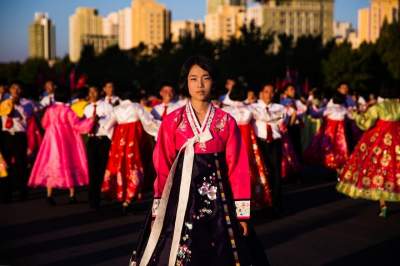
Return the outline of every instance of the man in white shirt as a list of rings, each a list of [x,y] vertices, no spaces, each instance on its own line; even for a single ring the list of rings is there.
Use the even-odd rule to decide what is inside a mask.
[[[260,150],[263,155],[264,160],[270,174],[270,181],[272,193],[272,201],[273,207],[278,215],[281,210],[282,204],[281,181],[282,142],[281,139],[282,135],[281,130],[282,126],[287,122],[285,108],[284,106],[272,102],[274,94],[274,89],[273,85],[267,84],[262,89],[260,93],[260,99],[255,103],[250,106],[255,120],[254,127]]]
[[[113,109],[112,105],[103,100],[99,100],[99,96],[100,90],[96,87],[90,87],[88,97],[90,103],[84,108],[84,114],[86,118],[96,117],[96,122],[91,131],[88,135],[87,148],[89,175],[89,201],[90,207],[96,209],[99,207],[101,198],[101,185],[102,185],[106,167],[113,132],[113,128],[106,127],[112,116]]]
[[[119,104],[120,100],[120,98],[114,94],[114,86],[113,82],[106,82],[103,88],[103,91],[105,95],[104,100],[104,101],[113,106],[117,106]]]
[[[175,100],[175,92],[173,87],[172,84],[168,83],[163,83],[160,87],[160,92],[159,92],[162,99],[162,103],[154,106],[151,112],[154,118],[158,120],[162,120],[164,116],[168,115],[169,114],[180,107],[181,107],[184,102],[176,101]]]
[[[22,89],[20,83],[13,83],[10,87],[10,98],[2,102],[1,105],[2,135],[1,150],[8,167],[9,176],[7,177],[5,193],[5,197],[8,202],[11,198],[12,191],[11,180],[15,180],[19,190],[21,199],[25,199],[27,195],[27,137],[26,133],[27,129],[27,121],[33,114],[33,108],[29,102],[21,98]]]
[[[56,87],[53,81],[49,80],[47,81],[46,82],[44,86],[45,94],[45,95],[40,101],[40,108],[43,109],[51,105],[55,102],[54,99],[54,95],[56,88]]]

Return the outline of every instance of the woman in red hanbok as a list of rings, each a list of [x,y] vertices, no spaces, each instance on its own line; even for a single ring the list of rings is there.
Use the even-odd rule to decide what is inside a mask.
[[[246,149],[235,121],[229,114],[213,106],[210,102],[210,94],[214,83],[215,73],[209,60],[203,57],[192,57],[184,65],[181,75],[181,88],[191,95],[187,104],[168,115],[162,121],[153,157],[157,177],[154,184],[153,221],[148,220],[136,254],[132,258],[131,265],[211,265],[269,265],[266,259],[258,264],[254,260],[263,257],[249,256],[249,248],[246,244],[246,236],[250,234],[247,222],[250,217],[250,173]],[[259,250],[263,251],[259,245]]]
[[[362,198],[371,200],[380,201],[380,211],[379,216],[383,217],[387,217],[387,210],[386,201],[400,201],[400,96],[397,88],[392,90],[385,89],[381,93],[383,100],[371,107],[364,113],[352,113],[355,122],[361,129],[366,131],[356,146],[350,158],[345,165],[339,179],[340,180],[337,186],[338,191],[353,198]]]
[[[258,146],[256,137],[252,123],[253,123],[253,117],[251,107],[243,103],[246,99],[246,89],[238,83],[236,83],[230,93],[230,99],[231,101],[229,106],[224,106],[223,110],[231,115],[235,120],[240,130],[243,142],[246,148],[248,154],[251,178],[252,196],[252,206],[259,208],[267,206],[271,206],[272,203],[268,172]]]
[[[143,163],[142,159],[144,134],[143,130],[155,137],[157,134],[160,122],[154,119],[152,115],[144,110],[142,106],[138,103],[133,102],[130,93],[127,93],[118,106],[114,107],[113,115],[106,127],[115,127],[112,139],[108,162],[102,186],[102,190],[108,198],[115,199],[122,203],[124,213],[134,197],[138,196],[140,191],[140,187],[143,182]]]
[[[314,136],[310,145],[305,151],[304,156],[305,161],[310,164],[319,164],[333,170],[340,171],[348,159],[349,155],[348,142],[346,138],[345,121],[348,115],[348,110],[344,105],[345,99],[343,95],[336,93],[333,98],[332,102],[318,112],[324,117],[324,122],[316,135]]]

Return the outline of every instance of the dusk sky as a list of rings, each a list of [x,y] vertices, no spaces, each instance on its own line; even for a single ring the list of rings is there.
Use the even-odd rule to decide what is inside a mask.
[[[75,12],[76,7],[81,6],[93,7],[98,9],[100,14],[104,16],[111,12],[130,6],[132,0],[45,0],[11,0],[11,1],[0,1],[0,33],[1,39],[0,58],[0,62],[16,61],[17,60],[22,61],[26,59],[28,55],[28,26],[33,20],[34,12],[44,12],[48,13],[56,27],[56,52],[58,57],[62,57],[68,53],[68,17]],[[206,0],[158,0],[158,2],[163,3],[172,11],[173,19],[204,19],[206,7]],[[370,0],[335,0],[335,20],[352,22],[356,27],[357,19],[357,9],[368,6]]]

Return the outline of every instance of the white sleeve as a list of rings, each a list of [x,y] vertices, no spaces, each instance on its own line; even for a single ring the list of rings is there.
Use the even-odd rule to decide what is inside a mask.
[[[139,118],[142,124],[145,131],[149,134],[155,137],[157,136],[158,132],[161,122],[155,119],[152,114],[149,113],[145,111],[143,107],[140,105],[138,104],[136,105]]]
[[[117,119],[114,111],[109,115],[109,119],[105,122],[103,126],[104,128],[107,132],[111,130],[117,123]]]

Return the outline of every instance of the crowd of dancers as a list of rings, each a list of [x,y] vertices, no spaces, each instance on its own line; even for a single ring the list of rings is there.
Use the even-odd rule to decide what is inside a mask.
[[[21,97],[23,88],[18,82],[0,85],[1,114],[0,177],[2,200],[6,202],[10,201],[13,190],[18,190],[22,199],[26,198],[29,187],[46,187],[48,204],[55,205],[52,189],[68,189],[70,193],[69,203],[76,203],[75,188],[89,185],[89,202],[91,207],[98,208],[103,194],[106,198],[120,201],[125,210],[134,199],[140,200],[145,185],[153,182],[154,170],[149,162],[161,122],[169,114],[187,104],[187,95],[177,95],[173,85],[166,82],[159,87],[160,99],[154,96],[144,97],[139,101],[133,92],[129,91],[118,96],[114,94],[113,82],[107,81],[101,89],[94,86],[83,87],[72,94],[57,88],[53,81],[45,82],[43,95],[39,102]],[[299,95],[298,87],[289,82],[279,89],[271,83],[264,84],[257,93],[249,89],[244,82],[229,78],[224,85],[228,93],[212,101],[213,105],[231,115],[238,125],[249,159],[252,191],[251,204],[254,208],[272,207],[276,213],[280,213],[282,206],[281,181],[292,177],[298,178],[304,165],[319,165],[337,171],[339,179],[337,190],[354,198],[360,197],[380,201],[381,211],[379,215],[386,218],[387,212],[385,201],[400,201],[400,116],[399,93],[394,86],[384,86],[378,95],[371,94],[367,100],[356,94],[350,94],[348,83],[341,83],[330,99],[323,98],[318,90],[312,90],[306,95]]]
[[[10,201],[13,189],[19,190],[21,199],[27,198],[28,187],[47,187],[47,201],[52,205],[56,204],[52,194],[52,189],[70,189],[70,203],[76,203],[74,187],[89,185],[89,202],[91,207],[99,208],[102,191],[106,197],[120,201],[126,208],[134,198],[140,199],[144,183],[153,182],[144,180],[145,173],[153,173],[152,166],[148,163],[161,122],[165,116],[187,104],[187,98],[183,95],[176,96],[175,87],[169,83],[162,83],[159,90],[161,100],[154,96],[144,97],[138,102],[135,93],[127,92],[119,96],[115,96],[113,81],[106,82],[101,90],[94,86],[84,87],[73,93],[72,98],[68,92],[58,89],[52,81],[46,81],[43,96],[39,101],[22,98],[22,88],[20,83],[1,84],[0,91],[2,125],[0,159],[1,192],[3,201]],[[378,96],[371,94],[367,102],[363,97],[349,93],[349,85],[345,82],[340,84],[331,99],[322,98],[318,90],[312,90],[306,95],[298,96],[298,87],[291,83],[277,89],[272,83],[265,83],[257,94],[243,83],[229,77],[224,85],[228,93],[212,101],[213,105],[230,114],[238,125],[249,157],[252,191],[252,206],[259,208],[271,205],[278,214],[282,206],[281,182],[291,176],[297,178],[303,166],[317,164],[337,171],[339,178],[338,191],[353,197],[362,197],[380,201],[382,211],[379,215],[386,216],[387,209],[384,201],[396,201],[400,199],[400,158],[399,123],[400,111],[398,90],[392,86],[383,87]]]
[[[194,255],[193,261],[203,261],[198,252],[191,253],[189,239],[196,238],[215,244],[213,239],[204,240],[203,230],[210,230],[198,224],[194,232],[191,227],[203,219],[231,227],[233,233],[241,229],[244,235],[250,235],[246,222],[250,217],[250,209],[270,208],[277,215],[282,212],[282,182],[286,179],[299,177],[303,167],[317,165],[333,170],[338,174],[337,191],[352,197],[380,201],[379,217],[387,217],[386,201],[400,201],[400,90],[392,83],[383,85],[378,95],[370,94],[367,100],[351,91],[347,83],[342,82],[328,100],[316,89],[303,94],[301,88],[289,82],[279,87],[267,82],[256,91],[249,88],[244,81],[229,77],[225,83],[226,94],[216,99],[209,99],[214,88],[212,63],[203,57],[193,57],[186,62],[182,70],[179,95],[172,84],[165,82],[159,86],[160,98],[153,96],[139,97],[130,89],[116,96],[113,81],[106,81],[102,87],[86,86],[72,92],[57,88],[53,81],[47,81],[40,101],[23,98],[23,89],[20,83],[0,84],[1,139],[0,144],[0,185],[2,200],[9,203],[15,189],[22,200],[27,198],[28,188],[43,187],[47,189],[47,203],[53,206],[57,204],[53,195],[53,189],[69,189],[69,204],[76,204],[76,187],[88,186],[88,200],[91,208],[98,209],[103,198],[121,202],[123,214],[134,200],[140,201],[147,185],[153,184],[154,197],[150,224],[156,225],[138,248],[140,259],[146,262],[174,258],[184,266]],[[227,250],[220,245],[221,252],[239,252],[240,244]],[[225,236],[218,226],[214,230],[214,236]],[[167,247],[168,254],[160,250],[160,246]],[[230,234],[231,243],[238,240]],[[231,223],[231,219],[238,221],[236,226]],[[168,222],[174,225],[167,230]],[[164,243],[159,239],[170,239]]]

